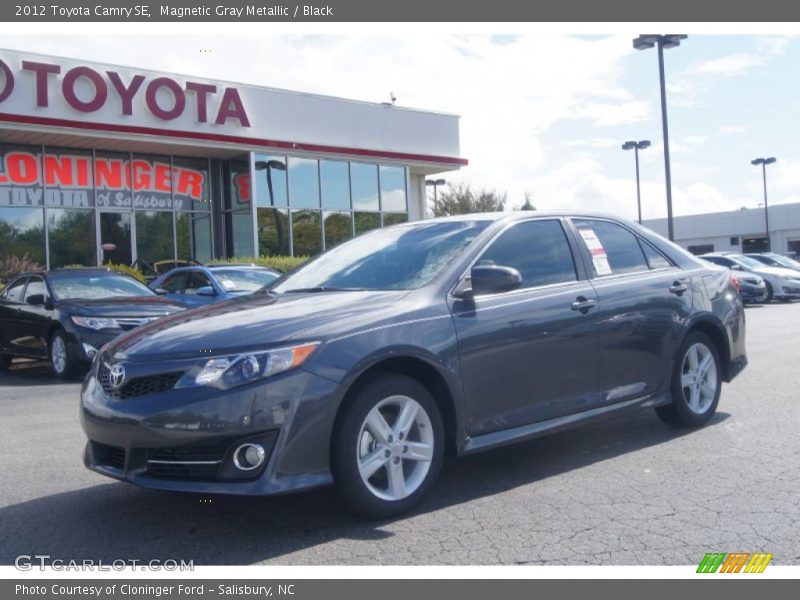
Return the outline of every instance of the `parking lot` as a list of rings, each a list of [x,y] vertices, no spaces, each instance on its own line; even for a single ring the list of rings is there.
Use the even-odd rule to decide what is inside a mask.
[[[705,429],[689,432],[670,430],[649,410],[613,418],[534,441],[460,459],[449,459],[431,499],[409,516],[387,522],[365,522],[342,512],[329,490],[275,498],[204,497],[144,490],[85,471],[80,460],[84,439],[77,421],[79,382],[61,383],[50,377],[44,364],[0,374],[2,493],[0,500],[0,564],[11,564],[19,554],[47,554],[60,559],[190,559],[200,564],[697,564],[706,552],[761,551],[774,553],[774,564],[797,564],[800,559],[800,376],[800,303],[747,308],[749,368],[733,383],[725,386],[717,414]]]

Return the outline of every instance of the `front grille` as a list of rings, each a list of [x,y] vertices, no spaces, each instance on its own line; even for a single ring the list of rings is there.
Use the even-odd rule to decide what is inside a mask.
[[[114,469],[124,470],[126,457],[126,452],[124,448],[93,442],[93,454],[96,465],[113,467]]]
[[[97,379],[105,393],[109,396],[119,400],[126,400],[147,395],[171,390],[180,378],[183,372],[173,372],[141,377],[133,378],[126,382],[121,387],[116,388],[111,384],[109,376],[109,370],[106,365],[101,363],[98,368]]]
[[[224,456],[226,445],[221,445],[217,447],[192,447],[162,448],[150,450],[147,466],[148,474],[155,477],[187,479],[215,479]]]

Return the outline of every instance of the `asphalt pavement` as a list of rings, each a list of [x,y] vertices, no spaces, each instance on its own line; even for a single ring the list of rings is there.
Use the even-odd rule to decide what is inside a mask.
[[[65,560],[166,559],[193,560],[196,565],[285,564],[552,564],[679,565],[699,563],[706,552],[773,552],[773,564],[800,564],[800,324],[800,303],[747,308],[747,342],[750,365],[733,383],[724,386],[717,414],[705,428],[689,432],[668,429],[650,409],[608,419],[533,441],[447,462],[431,498],[412,514],[391,521],[371,522],[352,517],[338,506],[330,489],[273,498],[210,497],[145,490],[86,471],[80,459],[85,440],[77,422],[79,382],[61,383],[48,376],[46,365],[31,364],[0,375],[0,457],[0,564],[12,564],[18,554],[47,554]]]

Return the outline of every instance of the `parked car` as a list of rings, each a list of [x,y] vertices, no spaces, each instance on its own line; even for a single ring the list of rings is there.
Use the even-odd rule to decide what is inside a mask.
[[[621,411],[652,406],[664,422],[694,428],[706,423],[716,410],[723,382],[732,380],[746,365],[744,310],[729,271],[703,262],[636,223],[601,215],[535,212],[471,215],[414,222],[372,231],[329,250],[261,292],[170,316],[114,340],[102,350],[81,390],[81,423],[88,439],[83,460],[94,472],[147,487],[167,490],[256,495],[284,493],[334,483],[343,501],[359,514],[384,518],[408,510],[430,491],[439,474],[445,453],[467,454],[531,438]]]
[[[120,334],[155,319],[186,309],[182,305],[160,298],[145,286],[129,276],[100,268],[96,269],[61,269],[50,271],[24,273],[11,280],[0,295],[0,367],[7,368],[13,356],[50,360],[54,374],[60,377],[67,377],[88,365],[102,346]]]
[[[736,270],[731,276],[733,282],[739,291],[742,300],[745,304],[752,303],[762,303],[766,301],[766,284],[762,277],[752,273]],[[711,264],[717,264],[710,261],[705,261]]]
[[[766,295],[765,302],[769,303],[774,299],[786,302],[794,298],[800,298],[800,273],[790,269],[768,266],[750,257],[735,253],[718,252],[701,255],[701,258],[718,265],[737,271],[755,274],[764,279],[766,288]]]
[[[800,263],[792,258],[775,253],[769,252],[764,253],[748,253],[743,255],[752,258],[768,266],[784,268],[800,271]]]
[[[193,307],[253,293],[280,277],[280,273],[267,268],[251,265],[215,265],[213,266],[196,266],[173,269],[152,282],[149,287],[157,293],[167,298]]]

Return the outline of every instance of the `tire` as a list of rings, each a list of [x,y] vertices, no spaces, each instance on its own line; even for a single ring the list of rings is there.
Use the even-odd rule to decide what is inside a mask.
[[[51,369],[54,375],[59,378],[67,379],[75,375],[78,362],[74,355],[67,340],[65,333],[61,330],[57,330],[51,337],[49,348],[49,356],[51,363]]]
[[[371,378],[359,387],[338,418],[331,450],[331,466],[338,496],[347,508],[359,516],[375,519],[384,519],[404,513],[416,506],[435,484],[443,464],[445,440],[444,428],[439,408],[428,389],[411,377],[394,374],[381,374]],[[408,417],[414,414],[412,419],[405,418],[403,424],[397,423],[401,416]]]
[[[766,281],[766,293],[764,301],[765,305],[766,304],[770,303],[773,299],[774,295],[773,289],[770,283]]]
[[[722,383],[722,369],[717,349],[708,336],[700,332],[691,332],[686,337],[679,350],[672,378],[672,403],[655,408],[657,414],[665,422],[675,427],[690,428],[700,427],[709,421],[716,409],[719,401]],[[702,366],[707,359],[711,361],[703,374]],[[692,372],[695,367],[698,372]]]

